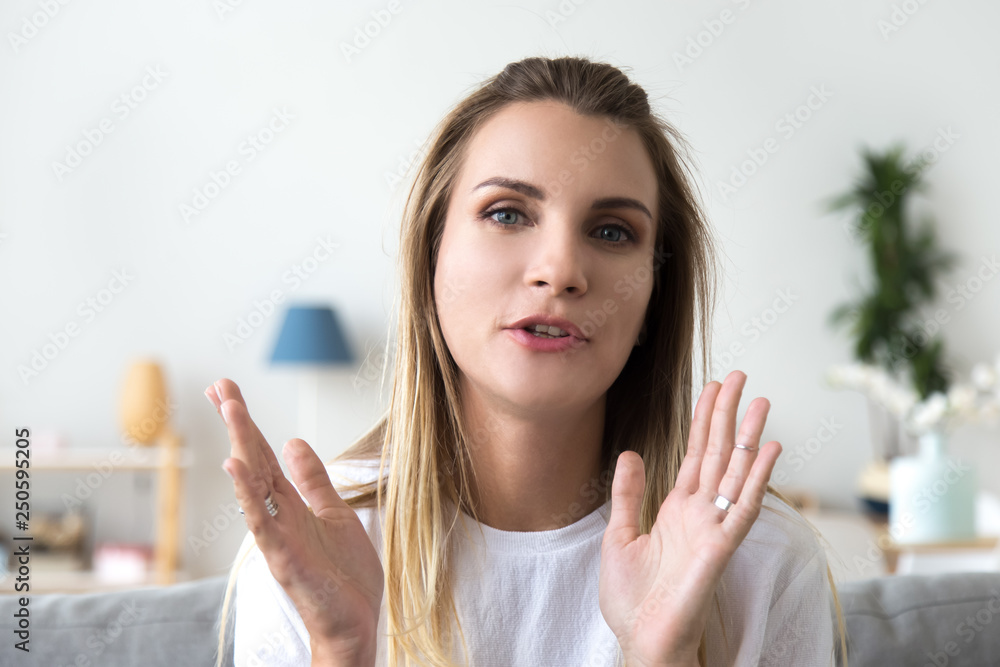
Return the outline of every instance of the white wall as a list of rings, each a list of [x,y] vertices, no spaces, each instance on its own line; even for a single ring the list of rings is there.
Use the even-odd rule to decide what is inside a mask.
[[[117,408],[124,370],[131,359],[151,354],[164,362],[177,408],[174,421],[197,460],[187,479],[185,527],[198,535],[232,498],[232,485],[219,466],[230,450],[224,427],[201,391],[220,376],[238,381],[258,424],[275,449],[297,433],[297,374],[267,365],[279,318],[271,316],[248,340],[231,351],[223,340],[273,289],[296,301],[320,301],[337,306],[357,353],[379,352],[394,312],[395,254],[402,188],[390,189],[385,178],[412,157],[439,118],[476,83],[525,55],[585,55],[628,68],[664,115],[681,129],[693,147],[709,212],[725,251],[725,292],[717,321],[716,351],[743,342],[746,352],[718,368],[718,380],[734,367],[748,372],[746,399],[764,395],[773,403],[765,437],[782,441],[786,454],[817,434],[825,418],[844,426],[799,472],[779,461],[794,485],[810,487],[830,505],[853,507],[853,480],[871,454],[865,402],[859,395],[825,390],[820,379],[828,364],[849,360],[849,342],[824,324],[831,307],[848,297],[865,264],[863,251],[843,229],[844,218],[824,214],[822,201],[848,187],[859,168],[858,147],[902,140],[913,150],[929,147],[942,129],[958,135],[927,173],[931,189],[917,207],[935,215],[945,244],[965,257],[949,283],[965,282],[1000,245],[996,200],[1000,51],[995,35],[1000,6],[986,0],[943,3],[839,2],[670,2],[413,3],[401,0],[388,25],[348,62],[340,47],[389,3],[243,2],[220,14],[226,0],[166,3],[15,1],[0,8],[0,275],[3,304],[0,432],[11,446],[15,426],[59,431],[77,448],[119,444]],[[370,372],[361,365],[324,379],[320,456],[330,458],[365,430],[382,410],[374,383],[352,388],[351,375]],[[998,351],[1000,280],[990,281],[943,329],[949,356],[963,370]],[[149,490],[123,473],[108,480],[96,510],[104,537],[126,538],[146,527],[117,493],[151,504]],[[184,563],[199,576],[224,571],[246,529],[234,521],[198,556],[185,544]],[[955,434],[954,450],[991,471],[1000,464],[996,430],[969,427]],[[736,194],[723,199],[717,184],[770,137],[779,148]],[[200,214],[186,222],[178,209],[233,159],[242,169]],[[71,322],[81,329],[36,378],[23,381],[17,369]],[[59,177],[52,166],[103,122],[113,128],[75,169]],[[295,290],[282,276],[313,253],[319,236],[339,247]],[[90,321],[77,307],[124,269],[133,279]],[[293,117],[251,161],[240,144],[267,125],[277,108]],[[780,289],[793,293],[795,303],[755,340],[744,329],[771,306]],[[830,95],[792,135],[775,125],[819,88]],[[674,57],[725,11],[730,20],[693,61],[679,66]],[[142,83],[150,68],[161,73],[126,116],[116,99]],[[36,488],[36,505],[53,504],[75,477]],[[907,22],[885,36],[878,25],[895,13]],[[995,474],[983,484],[1000,493]]]

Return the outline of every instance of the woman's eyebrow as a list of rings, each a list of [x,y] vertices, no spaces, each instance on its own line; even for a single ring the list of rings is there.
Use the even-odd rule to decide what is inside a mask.
[[[641,212],[652,221],[652,216],[648,208],[638,200],[632,198],[618,197],[610,197],[597,200],[592,204],[592,210],[619,208],[629,208],[637,210]]]
[[[526,182],[509,178],[496,176],[489,178],[473,188],[473,192],[483,187],[492,186],[502,187],[514,190],[533,198],[544,201],[546,197],[544,193],[538,188]]]
[[[544,201],[546,196],[540,189],[529,183],[515,179],[497,176],[489,178],[473,188],[473,192],[483,187],[494,186],[511,189],[532,198]],[[641,212],[652,221],[652,216],[648,208],[642,203],[634,198],[622,197],[607,197],[593,201],[592,210],[615,208],[631,208]]]

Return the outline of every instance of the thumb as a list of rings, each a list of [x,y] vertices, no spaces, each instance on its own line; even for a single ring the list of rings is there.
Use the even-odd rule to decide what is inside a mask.
[[[331,482],[325,466],[312,448],[302,439],[294,438],[285,443],[281,455],[287,463],[295,485],[316,516],[323,516],[325,511],[348,507],[335,490]]]
[[[641,509],[645,485],[644,466],[641,456],[633,451],[623,451],[618,458],[612,484],[612,506],[606,533],[612,545],[621,548],[636,540],[639,536]]]

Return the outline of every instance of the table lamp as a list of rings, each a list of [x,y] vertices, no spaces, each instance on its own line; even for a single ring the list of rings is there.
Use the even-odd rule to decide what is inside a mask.
[[[300,437],[312,446],[316,447],[319,388],[319,374],[315,367],[350,364],[354,360],[336,314],[331,307],[298,305],[287,309],[271,358],[271,364],[296,364],[304,367],[300,380]]]

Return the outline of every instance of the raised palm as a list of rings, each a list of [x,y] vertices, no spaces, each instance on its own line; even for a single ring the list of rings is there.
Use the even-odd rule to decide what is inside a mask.
[[[695,665],[698,645],[708,618],[712,595],[729,561],[758,516],[770,474],[782,448],[774,440],[758,450],[734,449],[736,413],[746,376],[735,370],[723,383],[708,383],[697,403],[686,455],[673,488],[661,506],[649,535],[639,535],[639,517],[645,482],[642,458],[635,452],[623,452],[619,457],[612,488],[612,512],[602,545],[599,592],[601,612],[619,641],[629,665]],[[735,442],[752,447],[758,446],[769,406],[765,398],[752,401]],[[717,494],[735,503],[727,513],[714,503]]]
[[[342,648],[345,654],[354,654],[374,640],[384,583],[380,558],[355,511],[344,502],[333,488],[323,463],[305,441],[295,438],[285,443],[282,454],[295,481],[295,487],[284,475],[272,450],[250,417],[238,385],[224,378],[207,389],[206,394],[226,421],[231,445],[231,455],[222,465],[234,479],[236,497],[245,514],[246,522],[276,581],[281,585],[295,605],[309,633],[314,649],[318,646]],[[269,494],[279,510],[274,517],[266,510],[265,499]]]

